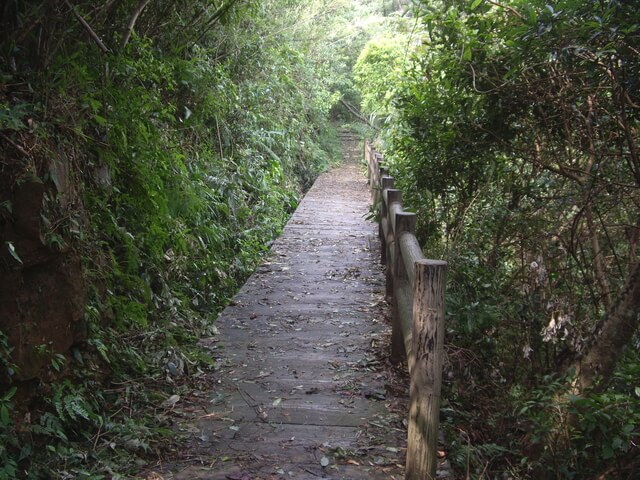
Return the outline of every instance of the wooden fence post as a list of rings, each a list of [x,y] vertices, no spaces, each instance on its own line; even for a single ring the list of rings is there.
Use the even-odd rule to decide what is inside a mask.
[[[435,480],[438,460],[437,452],[444,335],[445,326],[444,321],[445,303],[444,299],[447,265],[446,261],[420,260],[415,263],[415,282],[413,312],[412,349],[409,367],[411,379],[407,454],[405,480]]]
[[[367,185],[371,186],[372,178],[372,167],[371,163],[370,154],[369,156],[370,149],[368,140],[365,139],[364,144],[364,158],[368,168],[367,169]]]
[[[402,195],[400,190],[388,188],[386,202],[383,198],[384,210],[384,224],[381,222],[382,229],[381,234],[382,242],[381,257],[386,268],[386,298],[390,302],[394,295],[394,262],[395,258],[393,253],[397,247],[397,240],[396,235],[393,229],[393,221],[390,210],[391,205],[395,203],[401,203],[402,199]],[[393,182],[392,177],[385,177],[391,180],[391,185]]]
[[[393,177],[383,176],[381,178],[380,193],[381,204],[380,202],[380,221],[378,225],[379,233],[379,237],[381,240],[381,261],[382,265],[387,265],[387,239],[385,238],[384,227],[382,219],[385,218],[389,219],[389,206],[393,201],[397,201],[393,196],[385,201],[384,194],[384,189],[390,189],[390,191],[395,191],[393,189],[394,181]]]
[[[414,234],[416,222],[416,214],[407,212],[399,212],[395,214],[395,218],[390,218],[394,232],[394,239],[392,269],[392,288],[394,292],[393,299],[393,311],[391,349],[391,362],[402,362],[406,357],[406,353],[402,323],[401,310],[397,302],[402,301],[395,292],[395,288],[410,288],[403,259],[399,240],[402,235],[407,233]],[[399,201],[402,193],[398,190]]]

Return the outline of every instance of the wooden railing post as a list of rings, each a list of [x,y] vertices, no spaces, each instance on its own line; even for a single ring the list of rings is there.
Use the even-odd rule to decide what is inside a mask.
[[[382,265],[386,265],[387,261],[387,240],[385,237],[383,218],[389,219],[389,206],[394,201],[400,201],[392,195],[391,200],[385,200],[384,191],[388,189],[393,192],[394,178],[387,176],[381,177],[380,198],[380,208],[379,237],[381,240],[381,261]]]
[[[368,182],[370,189],[371,200],[374,206],[376,203],[376,196],[380,187],[379,182],[380,178],[379,173],[379,167],[376,154],[372,146],[369,141],[365,141],[365,158],[368,168]]]
[[[370,150],[369,141],[365,139],[364,144],[364,157],[365,161],[367,164],[367,185],[371,186],[372,178],[372,167],[370,159]]]
[[[391,350],[391,361],[397,363],[403,361],[406,357],[406,353],[402,323],[401,309],[399,304],[402,300],[399,295],[395,294],[395,288],[410,288],[400,246],[400,238],[405,234],[414,234],[416,222],[416,214],[407,212],[398,212],[391,220],[394,236],[392,271],[392,288],[394,292],[393,299],[392,329]],[[401,192],[397,190],[399,198],[401,198]]]
[[[445,287],[447,263],[443,261],[420,260],[415,263],[415,284],[414,295],[411,358],[408,359],[411,382],[410,392],[408,439],[405,480],[436,480],[437,450],[444,336]]]
[[[381,181],[382,175],[381,171],[382,167],[383,159],[382,155],[374,151],[372,146],[369,143],[367,146],[368,150],[367,157],[367,161],[369,173],[369,181],[371,192],[371,199],[373,206],[377,205],[381,197]]]
[[[369,168],[372,200],[380,203],[380,221],[379,230],[382,243],[381,262],[386,265],[386,295],[392,306],[392,327],[391,360],[397,362],[407,359],[410,376],[410,395],[408,437],[405,480],[435,480],[438,462],[437,453],[444,331],[444,297],[447,263],[442,261],[424,259],[421,248],[415,236],[416,214],[403,211],[401,192],[392,188],[394,184],[386,169],[382,165],[382,156],[367,142],[365,146],[365,154]]]
[[[394,295],[394,278],[393,273],[395,269],[394,262],[395,259],[394,254],[397,244],[397,240],[396,235],[393,229],[393,220],[391,216],[390,206],[396,203],[401,203],[402,199],[401,191],[396,189],[386,189],[386,199],[383,194],[384,214],[384,218],[381,224],[382,231],[381,236],[382,240],[381,257],[383,264],[387,266],[386,271],[386,291],[385,293],[387,300],[391,302]],[[391,179],[391,177],[385,177]]]

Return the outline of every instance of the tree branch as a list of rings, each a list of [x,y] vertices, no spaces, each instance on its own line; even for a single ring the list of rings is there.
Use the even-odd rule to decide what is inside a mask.
[[[102,51],[105,53],[109,53],[109,49],[106,46],[91,27],[85,20],[76,10],[74,6],[68,1],[70,0],[65,0],[66,5],[70,8],[80,23]]]
[[[208,20],[204,26],[203,30],[194,42],[194,44],[198,44],[210,30],[233,6],[239,0],[229,0],[223,4],[213,13],[212,17]]]
[[[342,99],[340,99],[340,103],[352,114],[360,120],[376,130],[379,130],[379,128],[372,124],[362,113],[357,110],[357,108]]]
[[[0,133],[0,138],[4,139],[4,140],[17,150],[17,151],[23,155],[28,157],[29,153],[21,146],[16,143],[8,137],[2,133]]]
[[[497,2],[490,0],[486,0],[489,4],[505,9],[517,17],[521,20],[524,20],[524,16],[514,8],[510,6],[506,5],[503,5]]]
[[[134,11],[130,17],[126,28],[123,33],[123,37],[120,48],[123,49],[125,48],[133,32],[135,24],[138,18],[141,14],[144,9],[150,2],[150,0],[140,0],[137,5]]]

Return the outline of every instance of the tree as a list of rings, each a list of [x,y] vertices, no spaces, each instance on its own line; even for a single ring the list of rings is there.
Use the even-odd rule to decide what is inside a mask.
[[[513,402],[513,392],[530,392],[522,410],[527,413],[538,388],[557,391],[545,403],[577,414],[573,423],[573,446],[561,452],[548,442],[544,450],[558,455],[551,460],[594,474],[603,466],[578,460],[579,439],[604,448],[615,444],[620,457],[628,452],[638,431],[634,415],[621,447],[608,433],[589,433],[587,422],[596,400],[622,394],[632,405],[638,404],[634,391],[619,381],[621,373],[639,362],[633,343],[638,324],[638,280],[637,253],[640,212],[639,164],[637,157],[640,113],[637,82],[640,65],[637,46],[638,13],[625,2],[498,2],[422,1],[415,13],[422,23],[421,38],[392,100],[396,123],[388,128],[387,159],[408,202],[418,211],[420,240],[429,247],[429,256],[442,256],[452,265],[448,290],[449,341],[463,352],[472,352],[479,363],[460,365],[456,373],[468,382],[455,382],[455,394],[471,402],[476,394],[468,384],[492,385],[493,395],[509,401],[494,404],[500,412]],[[614,401],[615,417],[620,429],[628,412]],[[549,376],[572,377],[562,385],[543,387]],[[558,432],[566,424],[549,422],[549,430]]]

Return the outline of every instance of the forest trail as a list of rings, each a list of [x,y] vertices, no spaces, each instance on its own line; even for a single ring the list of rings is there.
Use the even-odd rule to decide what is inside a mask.
[[[212,390],[195,393],[208,400],[206,411],[191,412],[178,430],[190,436],[188,452],[179,455],[183,460],[158,474],[165,479],[253,480],[262,479],[403,479],[406,431],[403,425],[406,409],[405,391],[385,361],[390,327],[385,318],[384,275],[379,263],[377,225],[364,219],[369,211],[369,192],[358,161],[362,155],[359,141],[348,135],[342,135],[345,163],[320,176],[306,195],[267,258],[216,321],[220,335],[203,341],[221,365],[213,375]]]

